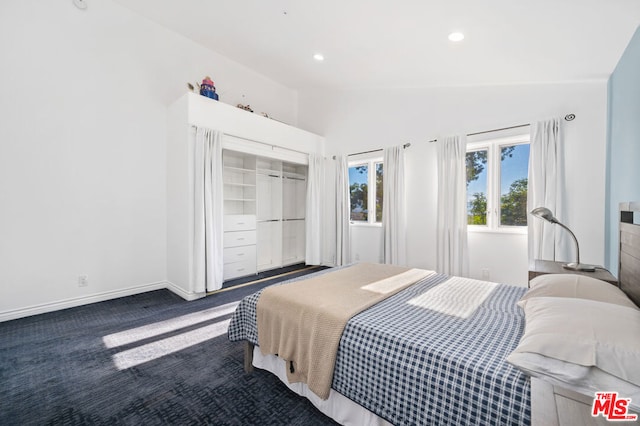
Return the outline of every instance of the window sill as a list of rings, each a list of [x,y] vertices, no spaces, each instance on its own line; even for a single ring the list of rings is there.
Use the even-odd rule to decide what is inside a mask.
[[[350,222],[350,226],[359,227],[364,227],[379,228],[383,227],[381,223],[377,223],[357,222]]]
[[[495,228],[491,228],[476,226],[467,226],[467,232],[472,233],[489,233],[493,234],[518,235],[528,235],[528,228],[526,227],[511,228],[507,227]]]

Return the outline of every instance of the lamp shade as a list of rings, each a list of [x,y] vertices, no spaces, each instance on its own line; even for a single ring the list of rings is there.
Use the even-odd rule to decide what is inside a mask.
[[[548,221],[552,223],[559,223],[559,221],[555,218],[553,214],[548,208],[544,207],[538,207],[531,211],[531,214],[535,216],[543,219]]]

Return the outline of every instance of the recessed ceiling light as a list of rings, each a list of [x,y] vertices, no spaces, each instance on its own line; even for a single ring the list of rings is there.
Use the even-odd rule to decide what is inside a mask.
[[[450,34],[449,35],[448,37],[450,41],[456,42],[460,41],[464,39],[464,34],[460,32],[454,32]]]
[[[317,53],[313,55],[313,57],[316,61],[320,62],[324,61],[324,56],[322,55],[323,54]]]

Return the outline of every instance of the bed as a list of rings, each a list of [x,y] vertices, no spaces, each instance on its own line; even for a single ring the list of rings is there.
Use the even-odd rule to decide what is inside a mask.
[[[525,335],[525,311],[539,309],[536,304],[541,301],[553,302],[560,298],[535,297],[522,301],[529,289],[443,275],[427,271],[423,277],[351,317],[346,323],[340,337],[328,395],[320,395],[303,382],[289,383],[295,364],[273,354],[263,354],[259,346],[258,325],[258,305],[264,289],[243,299],[232,318],[228,334],[232,341],[247,341],[245,367],[248,371],[254,366],[271,371],[294,391],[310,399],[321,411],[342,424],[457,424],[486,424],[523,425],[532,424],[531,375],[553,386],[570,385],[561,381],[553,383],[543,374],[531,369],[531,359],[537,360],[538,353],[531,355],[520,343],[530,336]],[[638,282],[637,267],[640,263],[634,255],[640,245],[640,234],[627,213],[640,206],[632,202],[621,207],[621,227],[626,234],[621,239],[624,250],[620,265],[622,289],[629,295],[637,296]],[[350,267],[322,271],[281,285],[304,285],[304,281],[322,276],[327,277]],[[533,424],[543,421],[534,414]],[[565,295],[567,303],[576,299]],[[635,322],[635,312],[627,312]],[[556,288],[567,288],[562,282]],[[584,387],[572,389],[584,392]],[[615,286],[606,285],[621,293]]]

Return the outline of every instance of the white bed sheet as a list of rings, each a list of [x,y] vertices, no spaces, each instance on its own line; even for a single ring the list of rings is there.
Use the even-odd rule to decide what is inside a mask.
[[[286,369],[286,362],[282,359],[274,355],[263,355],[258,346],[254,346],[252,363],[254,367],[266,370],[277,376],[281,381],[297,394],[306,398],[317,408],[324,414],[330,417],[340,424],[347,426],[392,426],[392,424],[373,413],[332,389],[331,388],[328,400],[323,400],[311,391],[305,383],[289,383],[287,378]]]

